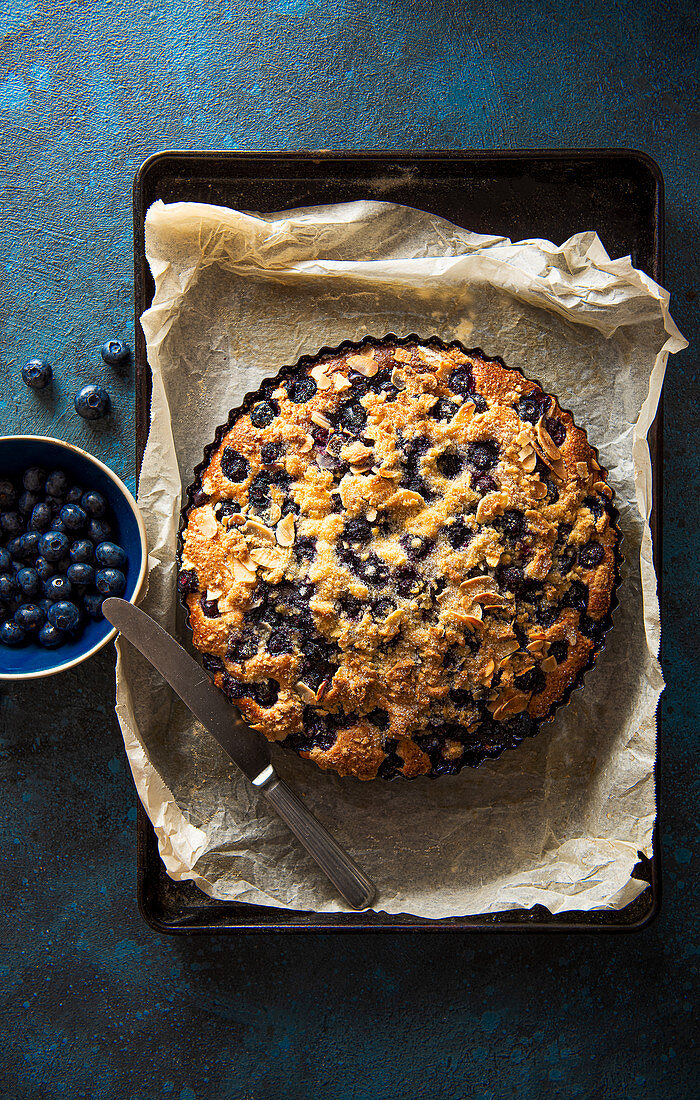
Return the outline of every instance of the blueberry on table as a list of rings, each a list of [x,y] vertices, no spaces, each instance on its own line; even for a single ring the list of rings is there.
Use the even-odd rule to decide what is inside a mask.
[[[45,531],[49,526],[53,517],[50,506],[44,502],[36,504],[31,513],[28,526],[30,530],[39,531]]]
[[[45,487],[45,491],[49,496],[57,498],[64,496],[68,488],[68,480],[64,471],[60,470],[52,470],[49,474],[46,480]]]
[[[86,512],[77,504],[71,503],[63,506],[60,511],[59,517],[63,524],[66,531],[78,532],[83,530],[88,522],[88,518]]]
[[[0,514],[0,526],[5,535],[11,537],[19,535],[24,529],[24,524],[21,517],[17,511],[5,511]]]
[[[95,552],[95,556],[99,564],[106,567],[123,570],[127,563],[127,556],[124,550],[119,546],[112,542],[106,541],[97,545]]]
[[[98,571],[96,575],[95,584],[99,592],[104,596],[113,596],[118,597],[122,595],[126,588],[126,579],[123,573],[118,569],[107,568]]]
[[[56,601],[67,601],[72,594],[72,587],[71,583],[66,576],[58,574],[51,577],[44,582],[43,589],[46,598]]]
[[[107,513],[107,502],[104,496],[100,493],[94,490],[90,490],[83,493],[80,502],[82,508],[88,515],[94,518],[101,518]]]
[[[0,575],[0,599],[7,601],[13,600],[17,595],[19,589],[16,580],[15,576],[8,572]]]
[[[79,609],[73,602],[62,600],[52,605],[48,612],[48,619],[52,626],[59,630],[64,631],[71,632],[76,630],[80,624],[81,618]]]
[[[35,466],[27,469],[24,474],[22,480],[23,488],[30,491],[40,493],[44,488],[46,480],[46,472],[42,467]]]
[[[45,612],[38,605],[31,603],[27,603],[21,605],[14,614],[14,622],[18,624],[22,629],[28,633],[32,633],[39,630],[45,621]]]
[[[17,499],[17,494],[13,484],[9,481],[4,479],[0,481],[0,509],[5,510],[12,509]]]
[[[112,528],[109,523],[101,519],[92,519],[89,523],[87,533],[88,538],[95,544],[107,541],[112,533]]]
[[[83,418],[89,420],[95,420],[106,416],[110,408],[110,397],[106,390],[96,385],[86,385],[76,395],[74,401],[76,412]]]
[[[44,389],[51,382],[53,375],[51,364],[47,360],[40,358],[33,358],[28,361],[22,369],[22,378],[26,385],[34,389]]]
[[[12,647],[20,645],[26,640],[26,632],[17,622],[7,620],[0,627],[0,643]]]
[[[83,599],[83,607],[86,614],[91,618],[95,620],[102,620],[102,605],[104,598],[101,594],[95,593],[87,593]]]
[[[42,582],[36,569],[30,567],[26,567],[19,570],[16,576],[16,580],[19,587],[25,596],[32,597],[38,596],[42,590]]]
[[[123,363],[129,358],[130,350],[128,346],[122,341],[114,339],[107,342],[100,349],[103,360],[106,364],[113,366],[119,365]]]
[[[51,563],[59,562],[68,551],[69,545],[69,539],[62,531],[52,530],[41,537],[38,544],[39,553],[44,558]]]
[[[69,554],[72,563],[92,563],[95,556],[95,548],[93,543],[88,539],[79,539],[71,543]]]
[[[67,570],[67,575],[68,579],[72,585],[81,586],[90,586],[94,585],[95,579],[95,570],[92,565],[85,563],[74,563],[69,566]]]
[[[48,621],[41,628],[37,637],[39,644],[46,648],[55,648],[63,644],[65,637],[65,632],[57,628]]]

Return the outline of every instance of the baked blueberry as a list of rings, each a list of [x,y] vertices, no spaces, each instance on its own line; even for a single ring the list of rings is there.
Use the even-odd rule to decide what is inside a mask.
[[[497,491],[499,487],[497,482],[490,474],[473,474],[471,478],[471,487],[477,492],[483,495]]]
[[[500,586],[508,592],[513,592],[516,596],[523,589],[525,582],[524,574],[520,568],[515,566],[510,566],[499,570],[498,577]]]
[[[447,479],[453,479],[457,477],[463,468],[464,462],[463,456],[454,450],[446,450],[437,456],[436,463],[437,468],[440,474]]]
[[[46,359],[40,358],[32,358],[22,368],[22,378],[26,385],[31,388],[39,390],[43,389],[49,385],[53,377],[53,373],[51,365]]]
[[[214,599],[208,600],[205,592],[200,598],[200,607],[205,617],[210,618],[218,618],[221,614],[218,604],[218,600]],[[111,595],[115,595],[115,593],[108,593]],[[104,594],[107,595],[106,591]]]
[[[574,580],[565,594],[562,601],[565,606],[571,607],[584,613],[587,608],[589,591],[586,585],[578,581]]]
[[[541,693],[544,689],[546,685],[546,679],[544,674],[538,666],[534,665],[533,667],[522,674],[514,678],[514,686],[520,691],[535,694]]]
[[[52,604],[48,611],[47,617],[50,624],[59,630],[71,633],[76,631],[80,625],[81,619],[80,611],[76,604],[70,601],[62,600]]]
[[[352,402],[341,407],[338,416],[339,425],[346,431],[353,435],[357,435],[361,432],[365,425],[367,420],[367,415],[364,408],[357,402]]]
[[[557,447],[562,445],[566,437],[566,430],[563,423],[557,418],[545,418],[544,425],[551,439]]]
[[[458,517],[454,522],[447,527],[447,538],[452,548],[458,550],[463,550],[472,540],[476,532],[473,528],[467,525],[464,517]]]
[[[514,509],[507,509],[503,514],[494,521],[494,526],[501,530],[507,540],[511,542],[522,540],[527,532],[527,522],[524,515],[520,510]]]
[[[258,428],[264,428],[270,424],[279,413],[279,407],[276,402],[269,400],[259,402],[251,408],[250,418],[253,425]]]
[[[108,506],[106,498],[100,493],[94,490],[88,490],[81,495],[80,504],[84,512],[89,516],[93,518],[102,518],[107,514]]]
[[[47,621],[41,628],[38,633],[37,638],[38,643],[45,648],[49,649],[56,648],[63,644],[66,639],[66,633],[53,625]]]
[[[404,548],[410,561],[416,561],[421,560],[429,554],[435,545],[433,541],[422,536],[412,533],[407,533],[401,537],[400,542]]]
[[[98,570],[95,577],[95,585],[98,591],[104,596],[121,597],[126,589],[126,578],[123,572],[117,569],[109,568]]]
[[[241,507],[239,503],[231,500],[225,500],[217,502],[214,509],[215,516],[218,522],[222,522],[227,518],[235,514],[240,513]]]
[[[286,628],[282,628],[272,632],[267,642],[267,648],[269,653],[275,655],[290,653],[294,651],[294,640],[290,631]]]
[[[317,392],[317,386],[314,380],[309,377],[303,377],[293,382],[288,390],[288,394],[291,401],[296,404],[302,404],[307,402],[312,399]]]
[[[604,560],[605,552],[603,545],[594,541],[590,541],[578,550],[578,561],[581,566],[585,568],[593,568],[599,565]]]
[[[551,403],[551,399],[543,394],[541,390],[536,390],[522,396],[519,400],[517,406],[518,414],[521,420],[534,424],[540,419]]]
[[[38,547],[39,553],[44,559],[50,563],[55,563],[59,561],[68,553],[70,541],[66,534],[61,531],[51,530],[39,538]]]
[[[121,340],[113,339],[103,344],[100,349],[103,361],[107,364],[113,366],[118,366],[124,363],[128,360],[130,354],[130,350],[127,344]]]
[[[95,549],[95,558],[100,565],[111,568],[123,570],[127,564],[127,556],[124,550],[119,546],[112,542],[106,541],[97,545]]]
[[[272,441],[263,445],[261,449],[261,462],[265,465],[272,465],[281,457],[284,451],[284,443],[281,441]]]
[[[452,372],[447,381],[448,388],[456,393],[464,395],[470,394],[474,389],[474,382],[472,370],[468,367],[462,367]]]
[[[563,663],[567,658],[569,643],[565,640],[556,640],[550,644],[548,654],[554,657],[558,664]]]
[[[478,471],[486,471],[491,469],[498,463],[498,446],[496,442],[488,440],[481,442],[467,444],[467,461],[470,466]]]
[[[221,468],[224,475],[228,480],[234,483],[240,483],[246,480],[250,467],[249,461],[239,452],[230,446],[225,446],[221,456]]]
[[[445,398],[441,398],[433,407],[431,411],[431,416],[438,421],[450,421],[460,407],[453,402]]]
[[[198,591],[199,587],[199,582],[197,572],[193,569],[181,570],[178,576],[177,584],[178,592],[182,597],[190,593]]]
[[[15,647],[20,645],[26,641],[27,635],[25,630],[17,623],[11,620],[7,620],[0,625],[0,643],[9,647]]]
[[[90,384],[82,388],[76,395],[74,399],[75,411],[84,419],[94,421],[107,415],[110,409],[110,397],[105,389],[94,384]]]

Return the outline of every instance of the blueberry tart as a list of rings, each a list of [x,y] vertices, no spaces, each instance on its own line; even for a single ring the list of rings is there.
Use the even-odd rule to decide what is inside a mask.
[[[327,769],[364,779],[454,774],[518,745],[564,702],[603,643],[617,581],[617,541],[611,490],[586,435],[553,397],[504,362],[436,340],[387,337],[304,358],[245,399],[207,449],[184,511],[178,586],[204,666],[253,727]]]

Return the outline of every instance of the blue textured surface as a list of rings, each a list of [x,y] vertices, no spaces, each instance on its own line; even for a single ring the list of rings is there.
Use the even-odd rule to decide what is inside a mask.
[[[697,858],[695,806],[697,636],[688,619],[698,603],[697,413],[698,175],[698,21],[692,4],[661,2],[445,2],[277,0],[273,2],[104,0],[98,5],[4,0],[0,83],[2,167],[0,358],[3,431],[56,434],[94,451],[133,486],[132,374],[103,365],[98,346],[111,335],[132,340],[130,183],[138,163],[157,148],[497,147],[630,145],[651,152],[665,172],[667,191],[667,278],[674,316],[692,346],[671,365],[666,389],[665,598],[664,911],[655,926],[634,938],[307,937],[163,940],[144,927],[135,909],[135,798],[113,712],[112,654],[42,685],[5,688],[0,695],[5,929],[2,936],[3,1042],[0,1095],[200,1100],[333,1096],[334,1100],[573,1097],[684,1100],[695,1094],[693,888]],[[71,411],[74,388],[94,379],[112,390],[116,412],[105,425],[80,422]],[[24,359],[39,352],[52,358],[57,379],[52,396],[32,394],[16,378]]]

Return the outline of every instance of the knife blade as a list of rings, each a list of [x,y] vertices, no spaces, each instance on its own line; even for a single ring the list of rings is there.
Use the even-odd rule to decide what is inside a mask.
[[[155,620],[135,606],[120,598],[110,597],[101,604],[104,616],[158,671],[201,723],[218,742],[227,754],[268,801],[349,904],[356,909],[368,908],[376,894],[376,888],[349,856],[276,773],[270,761],[269,748],[263,736],[250,728],[198,664]]]

